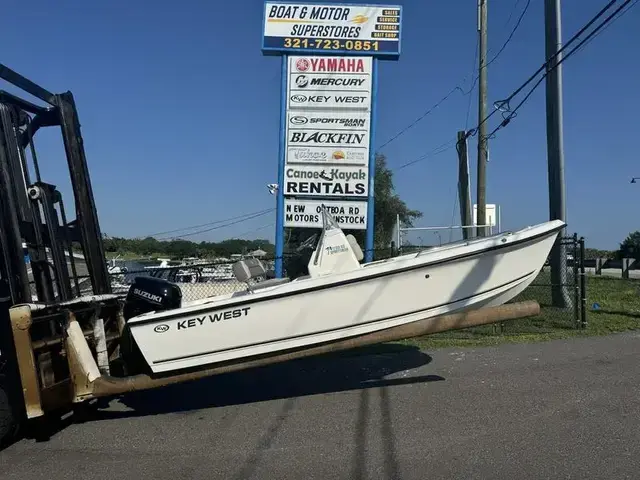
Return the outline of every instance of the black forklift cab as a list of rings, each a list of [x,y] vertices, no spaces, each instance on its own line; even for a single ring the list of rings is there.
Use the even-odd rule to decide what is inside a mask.
[[[76,106],[71,92],[53,94],[0,63],[0,443],[13,433],[23,414],[22,390],[16,364],[16,356],[9,319],[9,308],[17,304],[37,302],[52,303],[70,300],[84,294],[109,294],[111,290],[100,229],[93,195]],[[60,129],[74,196],[75,218],[68,220],[61,194],[56,187],[41,178],[39,162],[48,160],[38,158],[36,142],[37,132],[46,126]],[[34,97],[33,101],[3,90],[3,84]],[[85,272],[79,272],[75,254],[82,256]],[[37,361],[47,361],[45,356]]]

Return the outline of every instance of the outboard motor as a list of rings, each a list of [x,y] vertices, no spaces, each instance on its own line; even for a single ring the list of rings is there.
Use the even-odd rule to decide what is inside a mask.
[[[133,317],[149,312],[170,310],[181,306],[182,294],[178,286],[166,280],[152,277],[136,277],[128,292],[123,310],[123,314],[126,322]],[[120,340],[120,356],[122,363],[123,375],[149,374],[150,370],[128,328],[125,327]]]
[[[152,277],[136,277],[129,290],[126,298],[123,312],[125,320],[141,314],[153,311],[163,311],[181,307],[182,294],[180,288],[176,285],[166,280]]]

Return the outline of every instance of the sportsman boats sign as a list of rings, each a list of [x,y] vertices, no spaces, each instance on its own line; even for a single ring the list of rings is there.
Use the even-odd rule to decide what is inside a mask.
[[[291,166],[285,167],[285,184],[284,195],[297,196],[336,197],[361,197],[368,195],[368,172],[366,167],[345,167],[305,165]]]

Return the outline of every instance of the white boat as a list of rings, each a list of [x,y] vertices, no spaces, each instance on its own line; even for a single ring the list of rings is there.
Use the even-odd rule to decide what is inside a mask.
[[[345,236],[329,214],[324,213],[324,226],[308,263],[308,276],[292,279],[273,279],[250,285],[252,277],[264,275],[264,268],[257,258],[234,263],[235,276],[249,285],[246,290],[189,302],[173,299],[173,308],[164,309],[172,290],[166,284],[134,284],[129,295],[153,302],[155,310],[128,316],[127,325],[145,362],[153,373],[173,371],[284,351],[342,339],[454,312],[504,304],[522,292],[535,278],[542,267],[564,223],[560,221],[551,221],[517,231],[449,244],[384,260],[361,264],[362,251],[351,235]],[[313,238],[304,243],[308,246],[314,242]]]

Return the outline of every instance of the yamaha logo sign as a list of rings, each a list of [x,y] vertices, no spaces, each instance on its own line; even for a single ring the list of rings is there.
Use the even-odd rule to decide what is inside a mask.
[[[306,72],[304,71],[310,70],[309,69],[311,65],[308,59],[306,58],[301,58],[296,61],[296,69],[301,72]]]
[[[161,324],[154,327],[154,332],[159,333],[164,333],[168,331],[169,330],[169,326],[165,324]]]

